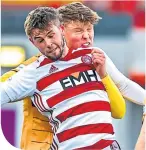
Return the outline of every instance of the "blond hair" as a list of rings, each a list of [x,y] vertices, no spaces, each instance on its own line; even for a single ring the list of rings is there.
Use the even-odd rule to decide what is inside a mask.
[[[97,16],[99,15],[88,7],[79,2],[72,2],[74,3],[70,3],[65,5],[58,8],[59,13],[61,17],[59,18],[63,19],[60,21],[65,24],[66,23],[68,23],[72,21],[78,21],[87,23],[85,22],[91,22],[89,23],[94,24],[98,23],[99,20],[102,19],[100,16]]]

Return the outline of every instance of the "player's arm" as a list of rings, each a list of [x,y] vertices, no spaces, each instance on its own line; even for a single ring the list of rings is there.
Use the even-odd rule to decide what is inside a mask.
[[[133,102],[140,105],[144,105],[144,101],[146,98],[146,91],[136,83],[132,81],[123,75],[115,66],[109,57],[105,54],[106,58],[107,62],[106,60],[107,71],[110,76],[118,88],[124,98]]]
[[[110,100],[110,104],[111,108],[112,117],[116,119],[120,119],[124,117],[126,110],[126,106],[125,101],[122,96],[120,92],[108,74],[106,77],[102,79],[102,83],[103,83],[106,89],[108,96]]]
[[[109,75],[107,75],[106,70],[106,59],[103,52],[98,51],[100,50],[94,49],[93,49],[91,53],[94,66],[96,70],[96,71],[102,80],[102,82],[104,85],[106,89],[108,96],[110,100],[110,102],[112,117],[113,117],[117,119],[122,119],[120,118],[124,117],[126,110],[125,100],[123,98],[120,92],[114,83],[111,79]]]
[[[17,73],[12,76],[12,78],[8,78],[10,79],[4,82],[1,82],[1,86],[0,90],[1,94],[1,103],[4,104],[10,102],[12,102],[20,100],[25,97],[30,96],[33,94],[36,86],[36,82],[34,77],[36,76],[36,73],[35,69],[31,66],[29,66],[24,68]]]
[[[40,54],[37,55],[32,57],[25,61],[16,68],[11,70],[11,71],[8,72],[4,74],[0,77],[0,81],[3,82],[4,82],[14,75],[15,74],[26,66],[37,60],[40,55]]]
[[[37,60],[40,55],[40,54],[37,55],[32,57],[25,61],[16,68],[11,70],[8,72],[4,74],[0,77],[0,82],[4,82],[14,75],[16,73],[26,66]]]
[[[5,82],[7,80],[17,72],[17,71],[12,70],[8,72],[1,76],[0,79],[1,82]]]

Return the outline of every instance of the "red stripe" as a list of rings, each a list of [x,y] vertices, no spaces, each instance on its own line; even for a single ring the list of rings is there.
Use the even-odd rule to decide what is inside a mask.
[[[47,111],[49,109],[46,109],[42,101],[42,99],[41,95],[35,92],[35,93],[39,98],[40,102],[42,106],[43,110]]]
[[[73,150],[101,150],[107,147],[113,143],[115,141],[113,140],[102,140],[104,139],[101,140],[94,144],[90,146],[86,147],[78,148]]]
[[[44,66],[45,65],[53,62],[51,59],[47,58],[45,58],[40,64],[38,68]]]
[[[65,60],[66,61],[77,58],[83,56],[87,54],[91,54],[92,49],[84,49],[76,51],[75,52],[60,60]]]
[[[69,68],[63,70],[52,74],[48,76],[43,78],[37,82],[37,88],[40,92],[41,91],[51,84],[58,80],[68,76],[73,73],[76,72],[80,71],[78,72],[80,72],[93,69],[93,65],[89,65],[85,64],[81,63],[83,64],[79,64]]]
[[[98,124],[93,124],[81,126],[69,129],[57,134],[57,136],[60,142],[64,142],[64,141],[68,140],[77,136],[89,134],[105,133],[114,134],[113,127],[111,124],[105,123],[100,123]]]
[[[83,84],[73,87],[67,89],[52,97],[48,99],[47,100],[47,105],[48,103],[49,107],[52,107],[57,104],[63,101],[72,97],[88,91],[95,90],[105,90],[105,88],[103,84],[101,83],[103,82],[94,81],[90,81],[92,82],[87,82]]]
[[[89,102],[82,104],[81,104],[69,109],[62,113],[57,116],[58,119],[62,122],[68,118],[74,116],[85,113],[89,112],[98,111],[109,111],[110,113],[110,106],[109,102],[101,101],[91,101],[93,102]]]

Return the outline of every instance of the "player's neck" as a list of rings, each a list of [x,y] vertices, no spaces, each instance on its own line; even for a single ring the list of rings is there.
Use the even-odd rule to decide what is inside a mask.
[[[69,49],[65,44],[64,49],[61,59],[62,58],[63,58],[68,54],[69,50]]]

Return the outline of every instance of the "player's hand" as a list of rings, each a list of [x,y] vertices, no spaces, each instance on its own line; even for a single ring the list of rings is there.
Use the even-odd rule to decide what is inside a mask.
[[[105,67],[106,63],[106,59],[105,56],[103,52],[97,49],[93,49],[91,53],[92,57],[93,64],[96,70],[96,71],[99,75],[101,79],[105,77],[107,75],[106,70],[106,65]]]

